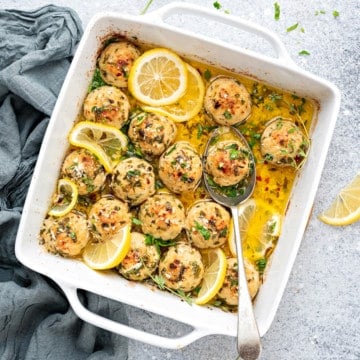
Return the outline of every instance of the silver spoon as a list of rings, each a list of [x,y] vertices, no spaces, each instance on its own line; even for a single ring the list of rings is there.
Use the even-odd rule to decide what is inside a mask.
[[[203,159],[204,165],[204,169],[206,169],[206,161],[209,151],[217,142],[225,140],[236,140],[241,142],[248,150],[250,165],[250,172],[244,181],[231,187],[221,187],[216,184],[208,173],[204,170],[204,183],[211,197],[217,202],[231,209],[234,225],[235,239],[237,252],[238,268],[238,313],[237,336],[237,346],[239,357],[238,359],[249,360],[259,359],[261,351],[261,345],[259,333],[253,311],[252,301],[249,294],[244,266],[241,238],[238,217],[239,219],[238,205],[248,199],[252,193],[256,182],[255,165],[253,154],[246,140],[240,132],[236,128],[230,127],[219,127],[212,132],[206,146]],[[225,193],[230,189],[232,193]]]

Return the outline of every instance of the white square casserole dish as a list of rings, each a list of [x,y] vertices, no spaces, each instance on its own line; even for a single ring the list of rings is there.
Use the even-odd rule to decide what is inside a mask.
[[[95,65],[97,52],[104,37],[111,32],[136,37],[143,42],[169,48],[188,58],[217,65],[253,77],[273,86],[315,100],[319,105],[319,111],[311,130],[312,146],[306,163],[296,181],[290,200],[280,237],[264,282],[256,298],[254,309],[261,337],[268,330],[275,315],[293,264],[309,217],[339,109],[340,97],[337,88],[331,84],[300,69],[292,62],[282,44],[275,35],[265,29],[232,16],[184,3],[173,3],[145,16],[137,17],[112,13],[106,13],[95,16],[89,24],[76,53],[53,112],[42,146],[27,197],[16,241],[16,255],[24,265],[51,278],[61,286],[78,316],[95,325],[131,338],[157,346],[169,348],[180,348],[205,335],[216,334],[236,336],[237,314],[226,313],[219,309],[212,309],[195,305],[190,306],[173,295],[151,289],[141,284],[130,282],[111,272],[97,272],[90,269],[82,262],[54,256],[45,252],[38,244],[38,236],[41,224],[49,206],[49,202],[57,181],[60,168],[68,145],[67,136],[81,108]],[[165,316],[192,326],[194,330],[181,338],[166,338],[144,332],[104,318],[87,310],[78,300],[77,289],[82,289]],[[264,37],[272,46],[279,58],[273,59],[169,25],[165,21],[170,15],[178,13],[190,14],[217,21]]]

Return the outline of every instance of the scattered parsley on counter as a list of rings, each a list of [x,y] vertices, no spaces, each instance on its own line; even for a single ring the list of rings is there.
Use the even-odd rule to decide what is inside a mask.
[[[293,31],[294,30],[298,27],[298,23],[297,23],[293,25],[289,27],[288,27],[286,31],[289,32]]]
[[[149,0],[143,9],[140,13],[140,15],[144,15],[147,11],[151,5],[153,1],[154,0]]]
[[[221,9],[222,5],[217,1],[216,0],[213,4],[214,8],[218,9],[217,10]]]
[[[275,20],[279,20],[280,18],[280,6],[276,1],[274,4],[274,18]]]
[[[341,14],[336,10],[334,10],[333,13],[332,12],[334,18],[336,18]]]
[[[315,16],[318,16],[320,14],[326,14],[325,10],[321,10],[319,11],[315,11]]]
[[[310,54],[307,50],[303,50],[298,53],[300,55],[310,55]]]

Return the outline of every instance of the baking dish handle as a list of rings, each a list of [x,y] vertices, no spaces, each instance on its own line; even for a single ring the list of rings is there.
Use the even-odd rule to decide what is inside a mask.
[[[229,14],[222,13],[212,9],[208,9],[201,6],[195,5],[189,3],[173,2],[151,12],[145,15],[144,16],[151,21],[157,23],[161,20],[164,24],[167,17],[180,13],[186,13],[190,15],[196,15],[200,17],[203,17],[229,25],[254,34],[263,38],[272,46],[279,60],[289,65],[296,66],[295,62],[292,60],[285,47],[278,35],[266,28],[254,23]]]
[[[173,338],[169,338],[145,332],[109,319],[94,313],[89,310],[80,302],[77,291],[78,289],[63,283],[58,282],[68,299],[72,308],[78,317],[87,322],[98,327],[138,341],[159,347],[162,347],[170,349],[179,349],[188,345],[198,339],[205,336],[213,334],[214,332],[207,329],[195,328],[189,333],[181,337]]]

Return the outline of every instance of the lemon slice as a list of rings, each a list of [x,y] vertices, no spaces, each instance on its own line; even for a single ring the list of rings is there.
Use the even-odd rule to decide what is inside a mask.
[[[119,161],[123,151],[126,147],[128,142],[126,136],[121,131],[114,127],[108,125],[87,121],[81,121],[74,126],[69,135],[69,141],[72,145],[84,148],[88,150],[96,156],[107,172],[111,173],[114,167]]]
[[[93,242],[89,242],[86,246],[83,253],[83,259],[86,264],[92,269],[101,270],[110,269],[117,266],[124,259],[130,248],[131,241],[130,230],[132,225],[128,224],[121,228],[119,232],[115,235],[110,238],[97,243]]]
[[[158,114],[168,116],[176,122],[183,122],[188,120],[192,118],[198,114],[202,108],[205,91],[205,87],[201,76],[199,72],[193,67],[189,64],[185,63],[188,73],[188,83],[185,95],[180,98],[177,102],[173,104],[160,107],[142,106],[142,108],[146,111],[158,113]]]
[[[53,199],[53,204],[48,214],[51,216],[60,217],[65,215],[73,209],[76,204],[78,196],[78,190],[76,184],[67,178],[63,178],[58,181],[56,194],[54,194]]]
[[[203,262],[205,267],[205,271],[203,279],[201,284],[201,288],[195,301],[196,304],[201,305],[208,303],[218,292],[222,286],[225,278],[227,264],[226,257],[223,251],[219,248],[215,248],[202,253]]]
[[[319,219],[325,223],[330,225],[339,226],[343,226],[348,225],[360,220],[360,172],[355,177],[346,187],[341,190],[329,208],[319,215]]]
[[[248,199],[247,201],[239,205],[238,210],[239,214],[239,218],[240,234],[242,240],[245,238],[249,224],[252,218],[255,213],[256,208],[256,204],[254,199]],[[229,248],[232,255],[236,257],[237,252],[236,250],[235,237],[233,227],[233,223],[231,223],[228,239]]]
[[[145,104],[152,106],[159,106],[168,105],[174,103],[184,95],[187,87],[187,69],[185,64],[179,56],[167,49],[161,48],[156,48],[144,52],[140,57],[136,59],[129,73],[128,86],[130,92],[135,98]]]

